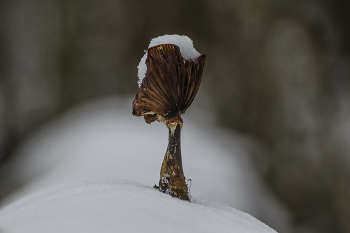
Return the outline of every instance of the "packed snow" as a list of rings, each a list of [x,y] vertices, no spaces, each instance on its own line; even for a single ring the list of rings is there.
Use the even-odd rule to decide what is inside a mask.
[[[194,60],[200,56],[201,54],[195,49],[193,45],[193,41],[188,37],[184,35],[182,36],[174,34],[172,35],[165,35],[154,38],[150,41],[148,48],[163,44],[172,44],[176,45],[180,48],[180,52],[183,58],[187,60]],[[145,55],[142,57],[140,62],[138,66],[138,75],[139,79],[138,82],[139,86],[141,85],[142,81],[145,76],[147,69],[146,65],[147,51],[145,51]]]
[[[112,222],[110,214],[117,216],[118,207],[110,210],[108,206],[118,206],[120,202],[134,202],[135,192],[134,182],[143,184],[139,191],[152,193],[129,207],[130,211],[141,208],[151,216],[167,216],[168,212],[159,212],[140,203],[159,198],[160,205],[171,201],[170,207],[181,213],[179,201],[155,190],[146,188],[158,183],[161,164],[168,144],[168,133],[163,124],[145,124],[143,119],[132,117],[131,110],[132,99],[109,98],[91,102],[68,112],[58,119],[42,128],[18,149],[14,159],[7,164],[7,169],[1,171],[0,175],[5,177],[20,188],[1,203],[3,208],[0,212],[0,227],[17,225],[3,219],[14,219],[25,222],[26,215],[20,211],[29,212],[33,210],[27,208],[44,208],[34,204],[55,197],[48,209],[59,209],[65,199],[60,195],[67,192],[69,203],[76,203],[83,206],[83,202],[74,199],[74,190],[81,190],[79,196],[92,204],[84,203],[97,215],[101,212],[106,213],[100,217]],[[247,159],[248,150],[244,146],[244,140],[236,136],[216,128],[204,129],[187,117],[191,112],[184,117],[184,126],[182,132],[182,152],[184,172],[187,179],[191,179],[191,197],[198,197],[235,208],[248,213],[268,224],[273,224],[279,229],[284,229],[289,223],[288,214],[260,183]],[[93,190],[93,186],[78,186],[87,182],[93,182],[99,187],[100,181],[113,180],[119,184],[108,183],[108,193],[99,188]],[[98,202],[94,198],[98,196],[111,196],[115,192],[116,198],[104,204],[99,204],[101,208],[92,206]],[[130,200],[118,199],[117,190],[131,187],[126,192]],[[87,212],[83,217],[69,220],[71,222],[82,222],[94,217]],[[197,210],[193,210],[193,216],[187,216],[190,221],[198,222],[204,216],[195,214]],[[227,216],[226,212],[221,213],[221,206],[216,212],[222,216]],[[129,180],[122,185],[115,180]],[[37,210],[45,215],[51,216],[43,210]],[[62,209],[62,214],[72,210]],[[34,219],[32,228],[39,221]],[[226,223],[226,218],[217,221]],[[118,211],[125,211],[126,205]],[[58,212],[53,218],[59,218]],[[55,207],[54,202],[61,203]],[[184,206],[185,209],[195,207]],[[133,218],[128,223],[132,225]],[[189,203],[182,205],[193,205]]]
[[[0,229],[5,232],[19,232],[33,233],[42,232],[61,233],[70,232],[74,233],[81,232],[87,233],[92,232],[126,232],[199,232],[262,233],[277,233],[273,229],[249,215],[232,208],[208,202],[198,199],[193,199],[191,203],[174,198],[159,192],[153,188],[133,182],[123,181],[110,181],[106,182],[99,182],[87,183],[46,194],[36,199],[7,208],[0,211]]]

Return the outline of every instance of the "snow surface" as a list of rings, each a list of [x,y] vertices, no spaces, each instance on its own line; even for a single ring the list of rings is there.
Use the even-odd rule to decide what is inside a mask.
[[[262,233],[274,233],[275,231],[251,216],[235,209],[198,199],[193,199],[192,203],[173,198],[154,189],[137,183],[125,181],[111,181],[88,183],[71,187],[44,195],[36,199],[31,200],[14,207],[10,206],[0,211],[0,229],[4,232],[16,232],[37,233],[43,232],[60,233],[71,232],[77,233],[102,232],[106,233],[111,232],[199,232]]]
[[[159,173],[168,142],[168,133],[163,124],[146,125],[142,118],[136,118],[131,115],[131,107],[132,99],[109,98],[88,103],[78,108],[71,110],[55,121],[45,126],[19,148],[13,160],[7,164],[7,169],[1,171],[0,175],[6,177],[20,187],[17,191],[1,202],[5,209],[15,209],[44,197],[49,193],[62,192],[85,182],[99,182],[105,180],[127,180],[143,184],[151,187],[159,181]],[[288,214],[284,209],[266,190],[254,175],[254,171],[247,160],[248,155],[242,140],[218,129],[203,129],[186,116],[191,114],[191,110],[184,117],[184,124],[181,143],[184,172],[186,178],[192,180],[191,189],[191,196],[200,197],[239,209],[281,229],[289,224]]]
[[[185,60],[194,60],[200,56],[201,54],[195,49],[193,45],[193,41],[188,37],[184,35],[182,36],[174,34],[172,35],[165,35],[154,38],[150,41],[148,48],[163,44],[172,44],[176,45],[180,48],[180,52],[182,56]],[[141,85],[142,81],[145,76],[147,69],[146,65],[147,51],[145,51],[145,55],[142,57],[140,62],[138,66],[138,75],[139,79],[138,82],[139,86]]]

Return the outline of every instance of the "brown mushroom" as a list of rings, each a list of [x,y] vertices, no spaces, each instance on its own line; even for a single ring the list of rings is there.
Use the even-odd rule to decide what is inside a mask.
[[[147,70],[144,78],[133,102],[133,116],[144,116],[145,121],[149,124],[155,121],[164,122],[169,131],[169,139],[168,146],[160,172],[159,190],[163,192],[179,198],[188,200],[188,190],[183,172],[180,143],[180,134],[183,123],[181,116],[192,103],[199,88],[205,61],[205,55],[201,55],[194,60],[187,60],[182,57],[179,47],[173,44],[161,44],[148,49],[146,62]]]

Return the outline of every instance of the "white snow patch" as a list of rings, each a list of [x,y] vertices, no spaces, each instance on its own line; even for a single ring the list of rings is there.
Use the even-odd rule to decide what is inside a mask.
[[[180,49],[181,54],[184,59],[189,60],[194,60],[200,56],[201,54],[195,49],[193,45],[193,41],[188,37],[184,35],[182,36],[174,34],[175,35],[165,35],[154,38],[151,41],[148,48],[163,44],[172,44],[177,45]]]
[[[107,181],[103,182],[93,182],[67,188],[38,197],[20,204],[16,202],[0,211],[0,228],[2,232],[22,232],[31,233],[44,232],[59,233],[82,232],[86,233],[95,232],[184,232],[201,232],[205,233],[220,232],[251,233],[276,233],[276,231],[249,215],[232,208],[198,199],[194,199],[192,203],[173,198],[154,189],[134,182],[124,181]]]
[[[195,49],[193,45],[193,41],[188,37],[184,35],[182,36],[174,34],[172,35],[165,35],[157,37],[152,39],[148,47],[149,48],[159,45],[164,44],[172,44],[177,45],[180,49],[181,54],[184,59],[187,60],[194,60],[200,56],[201,54]],[[147,69],[146,65],[147,51],[145,51],[145,55],[142,57],[140,62],[138,66],[138,75],[139,79],[138,82],[139,86],[141,85],[142,81],[145,76]]]
[[[138,84],[140,88],[142,81],[146,74],[147,69],[146,62],[147,56],[147,52],[146,50],[144,55],[141,59],[139,64],[137,68],[138,68]]]

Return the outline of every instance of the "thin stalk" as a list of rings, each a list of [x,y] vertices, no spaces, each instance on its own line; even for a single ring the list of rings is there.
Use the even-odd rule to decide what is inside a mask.
[[[185,177],[183,171],[181,153],[180,140],[182,124],[182,119],[181,122],[176,121],[168,124],[166,124],[169,130],[168,147],[164,157],[160,173],[159,190],[172,196],[185,200],[189,200],[188,193],[188,188],[185,181]]]

